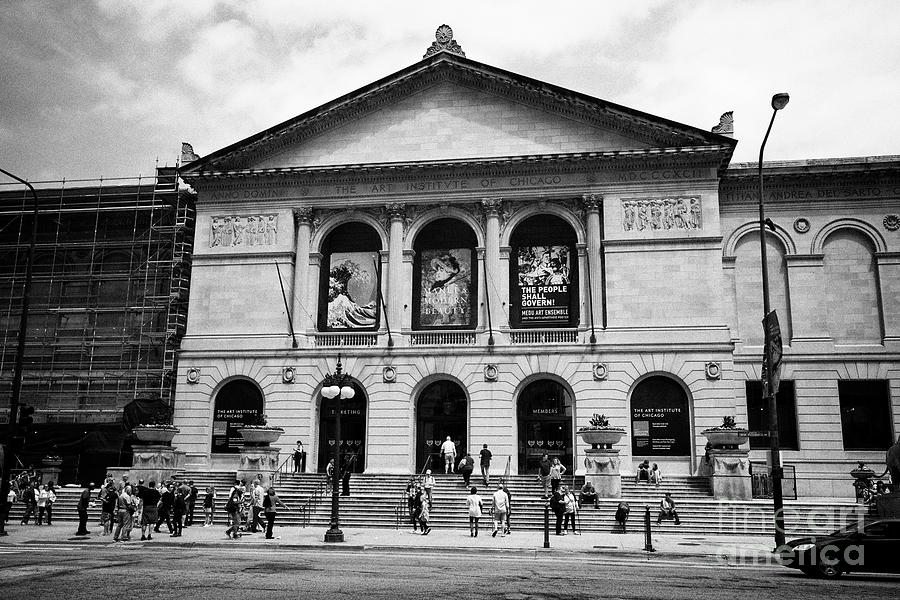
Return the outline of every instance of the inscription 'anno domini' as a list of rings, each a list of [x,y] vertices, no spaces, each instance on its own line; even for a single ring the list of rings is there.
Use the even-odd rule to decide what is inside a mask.
[[[700,197],[678,197],[676,198],[639,199],[623,200],[623,231],[666,230],[685,230],[698,229],[702,228]]]

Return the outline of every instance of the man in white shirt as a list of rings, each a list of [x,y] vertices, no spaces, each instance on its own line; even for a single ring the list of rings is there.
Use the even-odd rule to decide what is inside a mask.
[[[509,507],[509,498],[503,488],[502,482],[493,494],[492,498],[493,502],[493,530],[492,537],[496,537],[498,530],[504,536],[506,518]]]
[[[262,522],[261,515],[263,512],[263,504],[265,496],[265,491],[262,486],[260,480],[257,479],[254,483],[252,494],[252,522],[250,528],[250,532],[257,532],[257,524],[266,525]]]
[[[456,452],[456,447],[449,434],[441,446],[441,453],[443,454],[445,465],[445,473],[453,473],[454,471]]]

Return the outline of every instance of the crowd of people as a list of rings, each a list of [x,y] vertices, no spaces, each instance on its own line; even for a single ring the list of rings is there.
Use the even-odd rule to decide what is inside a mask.
[[[117,481],[109,474],[98,490],[92,482],[81,492],[77,506],[79,518],[77,536],[87,536],[88,508],[100,507],[100,536],[111,536],[114,542],[130,542],[134,527],[140,529],[140,541],[151,540],[165,528],[170,537],[182,537],[184,528],[193,526],[201,520],[198,509],[202,507],[202,527],[213,527],[217,505],[217,492],[213,486],[202,491],[190,480],[160,482],[139,480],[134,485],[125,474]],[[258,477],[252,483],[236,480],[225,497],[223,508],[227,525],[226,537],[237,540],[242,534],[264,531],[266,539],[271,539],[278,508],[289,509],[278,496],[274,487],[265,488]],[[563,484],[566,469],[557,457],[551,458],[545,452],[539,462],[538,473],[543,495],[555,517],[555,535],[579,534],[576,515],[586,506],[599,507],[599,494],[589,480],[579,489]],[[491,519],[493,536],[511,534],[512,493],[503,478],[486,501],[471,484],[475,461],[468,452],[455,465],[455,449],[444,469],[451,473],[454,466],[462,478],[467,493],[464,498],[471,537],[478,537],[481,519],[486,515]],[[23,472],[10,482],[9,504],[20,502],[26,506],[20,524],[52,525],[53,506],[57,499],[54,482],[41,483],[40,477]],[[426,468],[422,476],[410,478],[405,493],[410,523],[414,532],[428,535],[432,530],[430,522],[436,482],[431,470]],[[637,468],[636,481],[658,485],[663,478],[657,465],[644,461]],[[680,524],[680,518],[670,494],[666,493],[660,504],[657,524],[665,519]],[[343,486],[343,495],[349,495],[349,467],[336,474],[333,459],[326,467],[326,482],[331,485],[336,475]],[[485,443],[479,455],[483,485],[490,490],[490,463],[493,456]],[[630,510],[627,502],[619,502],[614,518],[625,534]],[[302,445],[298,443],[295,459],[302,471]]]

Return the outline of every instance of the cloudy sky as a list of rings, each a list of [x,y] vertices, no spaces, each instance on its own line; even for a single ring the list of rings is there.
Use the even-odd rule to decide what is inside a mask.
[[[0,166],[30,180],[131,176],[153,173],[155,164],[175,164],[182,140],[191,142],[199,155],[207,154],[419,61],[441,23],[448,23],[468,58],[708,130],[727,109],[735,112],[736,161],[754,161],[770,114],[769,99],[774,92],[789,91],[792,101],[778,119],[765,155],[770,160],[899,154],[900,44],[900,1],[727,1],[620,1],[560,2],[536,1],[456,2],[233,0],[81,0],[77,1],[5,0],[0,27]]]

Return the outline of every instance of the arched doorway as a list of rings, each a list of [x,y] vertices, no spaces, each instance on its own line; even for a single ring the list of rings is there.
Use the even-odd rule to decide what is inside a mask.
[[[467,437],[467,397],[463,388],[454,382],[442,379],[429,385],[419,394],[417,416],[416,471],[421,472],[428,464],[434,473],[444,472],[444,464],[440,451],[441,445],[448,435],[456,445],[457,460],[466,453]]]
[[[691,420],[689,410],[689,399],[683,387],[672,378],[655,374],[639,382],[634,388],[631,395],[632,453],[634,457],[689,457],[691,453]]]
[[[567,388],[559,382],[548,379],[541,379],[527,385],[519,395],[517,406],[518,436],[518,462],[520,474],[536,473],[542,455],[546,452],[551,457],[558,457],[564,466],[571,471],[573,464],[573,397]]]
[[[361,473],[365,467],[365,443],[367,398],[364,389],[355,382],[351,382],[355,393],[353,399],[341,399],[341,430],[340,459],[342,465],[350,465],[350,472]],[[334,455],[337,410],[335,401],[322,398],[320,409],[318,463],[318,472],[324,472],[329,461]]]
[[[232,454],[238,452],[243,443],[241,435],[237,431],[239,427],[248,422],[255,416],[263,413],[263,396],[261,390],[254,382],[244,379],[235,379],[225,384],[216,395],[214,408],[211,452],[216,453]]]

